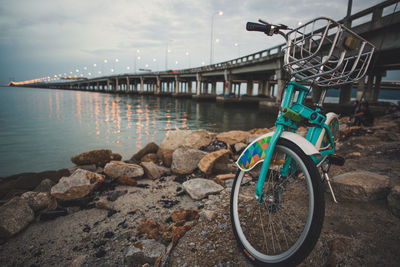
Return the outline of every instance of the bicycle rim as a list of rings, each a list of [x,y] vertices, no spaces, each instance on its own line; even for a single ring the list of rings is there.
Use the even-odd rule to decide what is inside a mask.
[[[273,155],[264,186],[261,204],[254,197],[256,181],[245,183],[245,172],[239,172],[232,189],[231,210],[232,225],[234,229],[235,235],[248,258],[260,263],[278,264],[284,262],[293,262],[303,258],[308,255],[299,255],[299,251],[303,248],[303,254],[305,243],[309,243],[313,248],[322,226],[322,221],[313,222],[315,207],[315,194],[312,175],[309,170],[309,162],[305,162],[297,153],[287,146],[278,144]],[[313,227],[320,228],[315,231],[317,235],[310,240],[310,232]],[[288,174],[284,173],[284,165],[288,166]]]

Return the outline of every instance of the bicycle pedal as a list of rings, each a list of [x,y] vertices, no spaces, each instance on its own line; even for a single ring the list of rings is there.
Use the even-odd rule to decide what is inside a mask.
[[[328,157],[330,163],[338,166],[343,166],[345,162],[345,158],[342,157],[336,154],[333,154]]]

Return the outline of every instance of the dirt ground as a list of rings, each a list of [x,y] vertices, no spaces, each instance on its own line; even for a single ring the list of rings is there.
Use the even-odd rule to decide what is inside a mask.
[[[118,212],[95,208],[70,210],[70,214],[50,221],[36,221],[22,232],[0,245],[0,266],[69,266],[74,259],[81,259],[80,264],[71,266],[125,266],[125,256],[130,245],[137,241],[146,238],[136,229],[144,218],[149,218],[165,226],[171,224],[170,217],[171,211],[183,209],[205,209],[215,211],[215,218],[209,220],[202,215],[197,224],[180,239],[169,257],[168,266],[252,266],[237,246],[231,227],[229,213],[230,188],[226,188],[218,195],[214,195],[199,201],[194,201],[187,195],[182,193],[181,181],[174,176],[168,176],[156,181],[148,180],[139,180],[140,187],[118,186],[100,193],[97,199],[105,199],[115,192],[121,192],[118,198],[110,204]],[[399,266],[400,258],[400,219],[394,216],[387,207],[386,200],[369,202],[341,201],[337,204],[333,202],[329,192],[325,193],[326,208],[325,219],[321,235],[315,248],[301,266]],[[399,120],[393,122],[390,118],[381,118],[369,132],[356,136],[351,136],[339,142],[338,154],[349,156],[343,167],[331,167],[330,176],[354,170],[366,170],[389,176],[392,185],[400,184],[400,163]],[[359,156],[349,154],[355,152],[360,152]]]

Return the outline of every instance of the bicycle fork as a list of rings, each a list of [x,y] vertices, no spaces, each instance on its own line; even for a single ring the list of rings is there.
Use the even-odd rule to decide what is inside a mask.
[[[256,200],[261,203],[264,183],[268,172],[269,167],[275,148],[277,142],[283,131],[283,125],[277,125],[276,131],[275,132],[272,136],[265,153],[265,157],[262,166],[259,178],[257,183],[255,195]]]

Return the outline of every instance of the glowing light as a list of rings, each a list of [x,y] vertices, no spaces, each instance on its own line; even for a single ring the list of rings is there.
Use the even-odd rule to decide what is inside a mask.
[[[136,53],[140,53],[140,50],[138,49],[137,48]]]
[[[176,66],[179,62],[177,61],[175,61]]]
[[[94,62],[93,67],[97,67],[97,64],[95,63]]]
[[[114,72],[114,69],[110,69],[111,72]]]
[[[127,66],[126,69],[129,70],[130,70],[130,66]]]
[[[104,63],[107,63],[109,61],[106,59],[104,59]]]
[[[136,58],[139,60],[141,60],[141,57],[139,56]]]
[[[117,58],[116,57],[115,62],[119,62],[119,59]]]
[[[152,61],[155,62],[156,62],[156,58],[153,58]]]
[[[79,69],[74,70],[77,72],[79,72]]]
[[[205,64],[204,60],[202,63],[201,61],[201,65],[204,66]]]
[[[90,73],[89,71],[88,76],[91,76],[91,72]]]
[[[146,64],[145,67],[148,68],[149,66],[149,64]]]
[[[103,72],[99,71],[98,70],[98,74],[101,74]]]
[[[83,69],[86,70],[87,70],[87,67],[85,65]]]
[[[188,51],[184,54],[187,56],[191,55],[190,54]]]
[[[223,14],[223,11],[219,11],[218,14],[220,16],[224,15]]]
[[[218,43],[220,42],[220,39],[218,38],[216,38],[215,42]]]

